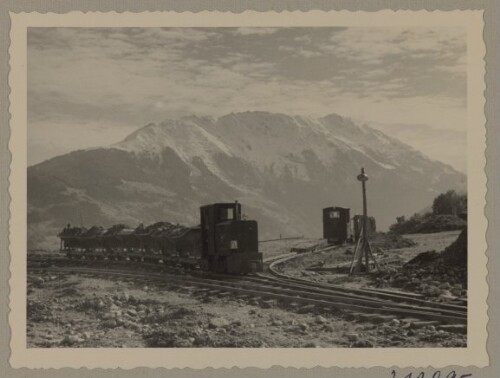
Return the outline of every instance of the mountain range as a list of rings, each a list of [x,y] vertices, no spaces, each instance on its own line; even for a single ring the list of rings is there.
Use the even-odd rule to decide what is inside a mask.
[[[410,215],[428,205],[436,195],[449,189],[465,190],[466,176],[447,165],[430,159],[415,149],[379,131],[335,114],[317,118],[254,111],[229,114],[218,118],[194,116],[182,117],[144,126],[114,145],[76,151],[52,158],[28,168],[28,248],[56,248],[58,244],[56,235],[67,223],[88,226],[96,224],[105,226],[120,223],[136,226],[162,220],[189,225],[198,224],[199,206],[210,203],[240,201],[247,218],[258,220],[260,239],[300,235],[321,236],[321,209],[330,206],[350,207],[352,215],[361,211],[361,187],[356,178],[363,166],[369,177],[367,184],[368,212],[376,218],[379,229],[386,229],[400,215]]]

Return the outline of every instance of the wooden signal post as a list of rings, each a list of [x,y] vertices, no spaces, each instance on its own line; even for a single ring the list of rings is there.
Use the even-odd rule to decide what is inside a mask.
[[[365,261],[365,271],[370,272],[370,256],[373,260],[375,265],[378,270],[380,269],[373,255],[370,243],[369,243],[367,230],[368,226],[367,203],[366,194],[366,181],[368,181],[368,177],[365,173],[364,168],[361,168],[361,173],[356,177],[362,184],[363,212],[363,219],[361,235],[358,239],[351,263],[349,275],[360,273],[363,263],[363,256]]]

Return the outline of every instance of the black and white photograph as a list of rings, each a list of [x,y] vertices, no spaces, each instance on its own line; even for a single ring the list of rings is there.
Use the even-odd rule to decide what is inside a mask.
[[[27,30],[27,257],[26,343],[28,348],[466,348],[468,344],[468,170],[467,29],[457,26],[414,25],[387,26],[261,27],[31,27]]]

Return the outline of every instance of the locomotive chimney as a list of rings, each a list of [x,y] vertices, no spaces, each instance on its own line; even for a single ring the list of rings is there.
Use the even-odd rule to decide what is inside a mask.
[[[239,203],[236,199],[235,202],[235,220],[241,220],[241,215],[239,209]]]

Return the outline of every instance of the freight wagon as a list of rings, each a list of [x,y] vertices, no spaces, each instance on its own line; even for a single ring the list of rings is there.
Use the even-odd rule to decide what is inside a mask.
[[[179,264],[183,266],[197,267],[216,272],[236,274],[262,271],[263,267],[262,254],[258,252],[258,228],[256,220],[241,220],[241,204],[235,203],[217,203],[200,207],[200,226],[186,227],[165,222],[158,222],[146,227],[142,225],[132,228],[119,224],[106,229],[96,226],[87,229],[82,227],[72,227],[68,224],[58,235],[61,242],[60,249],[69,259],[115,260],[138,261]]]

